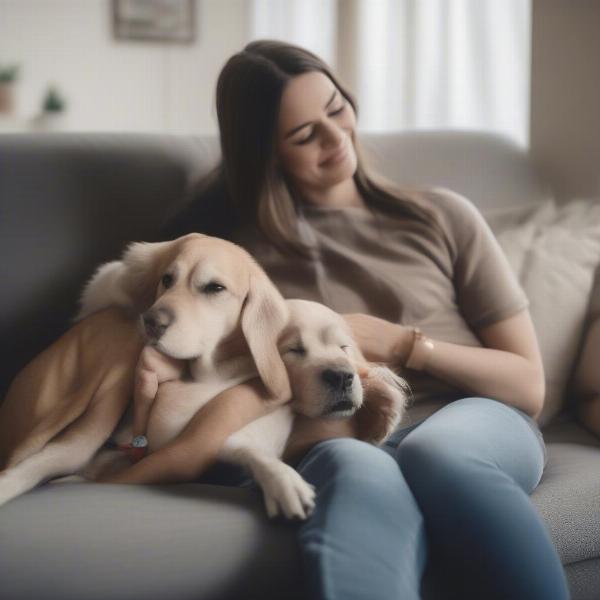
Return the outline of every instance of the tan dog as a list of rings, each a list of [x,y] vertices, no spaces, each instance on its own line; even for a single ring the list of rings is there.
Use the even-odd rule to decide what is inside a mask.
[[[131,245],[122,260],[104,265],[95,276],[83,295],[82,321],[22,371],[11,387],[0,412],[0,421],[8,434],[2,441],[2,466],[7,469],[0,474],[0,505],[40,483],[57,476],[81,472],[92,478],[104,471],[119,454],[112,451],[96,452],[119,423],[115,436],[117,440],[130,440],[131,423],[127,416],[118,423],[130,399],[135,369],[143,341],[133,321],[117,311],[102,311],[105,306],[116,303],[136,312],[143,312],[146,331],[151,330],[150,341],[163,353],[174,358],[187,360],[192,377],[202,379],[202,392],[175,404],[157,399],[155,422],[149,422],[155,450],[176,437],[199,408],[222,390],[259,374],[274,401],[289,401],[290,394],[286,371],[276,346],[278,336],[287,319],[286,304],[262,270],[244,250],[223,240],[197,234],[191,234],[170,242]]]

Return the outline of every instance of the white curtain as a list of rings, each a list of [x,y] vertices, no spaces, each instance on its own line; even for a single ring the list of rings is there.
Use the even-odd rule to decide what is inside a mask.
[[[285,40],[304,46],[322,56],[335,70],[358,98],[360,109],[359,126],[362,130],[381,131],[404,129],[458,128],[494,131],[507,135],[523,145],[528,145],[531,0],[286,0],[253,0],[250,35],[254,38],[265,37]]]
[[[338,5],[338,0],[252,0],[250,14],[250,38],[255,39],[279,39],[298,45],[310,50],[326,61],[330,65],[335,66],[336,60],[337,44],[336,40]]]

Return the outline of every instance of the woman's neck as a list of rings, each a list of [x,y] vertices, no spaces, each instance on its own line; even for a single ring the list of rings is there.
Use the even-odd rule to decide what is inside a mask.
[[[366,208],[366,205],[359,191],[353,178],[350,178],[326,189],[319,189],[303,190],[302,197],[308,205],[320,208],[342,208],[355,207]]]

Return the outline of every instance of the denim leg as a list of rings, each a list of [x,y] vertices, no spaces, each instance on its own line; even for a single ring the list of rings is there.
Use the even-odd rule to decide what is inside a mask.
[[[528,496],[538,484],[544,468],[544,447],[523,413],[495,400],[484,398],[464,398],[445,406],[408,434],[398,445],[395,456],[424,516],[431,557],[441,569],[440,574],[448,585],[449,597],[518,600],[563,600],[570,596],[561,563],[545,525]]]
[[[306,480],[316,486],[317,495],[315,513],[299,527],[299,542],[303,559],[307,598],[314,600],[326,599],[359,600],[397,599],[408,600],[419,598],[419,587],[426,560],[426,539],[423,518],[395,460],[374,446],[352,439],[341,438],[323,441],[313,447],[296,468]]]

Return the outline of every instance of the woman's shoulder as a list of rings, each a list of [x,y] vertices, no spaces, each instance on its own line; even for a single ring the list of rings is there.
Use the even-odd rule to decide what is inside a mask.
[[[460,193],[448,188],[440,186],[434,186],[421,189],[421,196],[424,202],[429,205],[431,209],[435,210],[440,216],[445,227],[451,230],[456,234],[461,234],[474,228],[478,228],[484,223],[484,219],[476,205],[469,199]]]
[[[451,213],[478,212],[478,210],[472,201],[460,193],[447,187],[439,186],[429,186],[418,189],[423,200],[430,203],[433,208],[437,208],[445,212]]]

